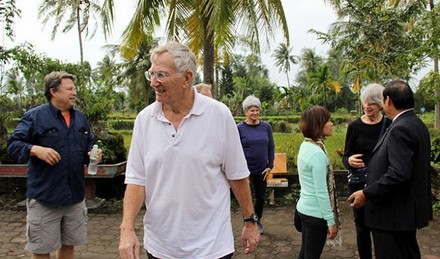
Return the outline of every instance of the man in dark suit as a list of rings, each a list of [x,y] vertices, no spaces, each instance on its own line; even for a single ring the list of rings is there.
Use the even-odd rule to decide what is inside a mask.
[[[406,82],[397,80],[388,83],[383,92],[383,108],[385,112],[393,121],[384,135],[373,150],[373,155],[369,164],[367,180],[367,186],[363,189],[352,194],[348,199],[352,202],[351,206],[357,208],[365,205],[365,211],[366,225],[372,229],[376,259],[383,259],[397,258],[401,259],[410,258],[421,258],[420,250],[416,238],[416,229],[426,227],[432,216],[430,169],[430,139],[428,131],[425,125],[416,115],[414,111],[414,99],[412,90]]]

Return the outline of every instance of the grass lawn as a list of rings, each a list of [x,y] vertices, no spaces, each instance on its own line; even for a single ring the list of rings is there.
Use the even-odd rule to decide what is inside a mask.
[[[299,147],[303,140],[302,134],[298,132],[286,133],[282,133],[274,132],[275,148],[275,152],[280,153],[287,153],[288,164],[288,168],[296,168],[296,157]],[[336,125],[338,126],[334,126],[333,136],[329,137],[325,142],[326,146],[333,164],[334,169],[345,169],[342,164],[340,155],[337,152],[337,150],[343,150],[344,146],[346,129],[345,126],[340,126]],[[118,133],[122,134],[124,141],[124,145],[128,152],[131,141],[131,136],[132,132],[129,130],[119,130]]]

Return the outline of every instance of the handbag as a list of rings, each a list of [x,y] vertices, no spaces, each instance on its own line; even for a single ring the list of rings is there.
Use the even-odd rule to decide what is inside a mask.
[[[365,168],[360,168],[352,170],[349,170],[348,179],[348,184],[349,186],[354,185],[365,185],[366,183],[366,181],[368,169],[367,167],[363,167]]]
[[[299,215],[299,213],[295,207],[294,218],[294,225],[296,229],[298,232],[302,232],[302,224],[301,219]]]

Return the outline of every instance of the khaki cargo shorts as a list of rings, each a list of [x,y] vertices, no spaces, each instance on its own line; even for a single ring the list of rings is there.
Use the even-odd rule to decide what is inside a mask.
[[[47,254],[56,251],[63,245],[72,245],[70,246],[82,245],[86,243],[86,231],[87,209],[84,201],[77,204],[58,207],[55,208],[46,206],[33,199],[27,199],[27,222],[26,227],[27,243],[25,249],[30,252],[36,254]]]

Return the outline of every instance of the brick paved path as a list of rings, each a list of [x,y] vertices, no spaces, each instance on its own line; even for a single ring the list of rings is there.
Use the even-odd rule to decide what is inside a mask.
[[[236,248],[235,258],[240,259],[269,258],[286,259],[296,258],[300,248],[300,234],[294,230],[293,221],[293,208],[289,207],[269,208],[265,209],[263,221],[266,231],[261,237],[260,245],[256,253],[247,256],[243,255],[240,238],[242,223],[240,211],[232,211],[232,217]],[[111,214],[95,214],[90,211],[88,225],[88,244],[76,248],[76,259],[107,259],[118,258],[117,248],[119,239],[118,230],[121,219],[121,213]],[[0,259],[30,258],[30,254],[24,252],[25,238],[25,211],[16,211],[0,210]],[[326,246],[322,255],[322,259],[357,258],[354,229],[351,211],[346,201],[340,201],[342,220],[342,230],[343,245],[336,247]],[[418,231],[418,238],[422,254],[424,259],[440,259],[440,219],[438,214],[427,228]],[[141,241],[142,231],[142,219],[140,215],[137,221],[138,235]],[[145,252],[141,252],[142,258],[146,258]]]

